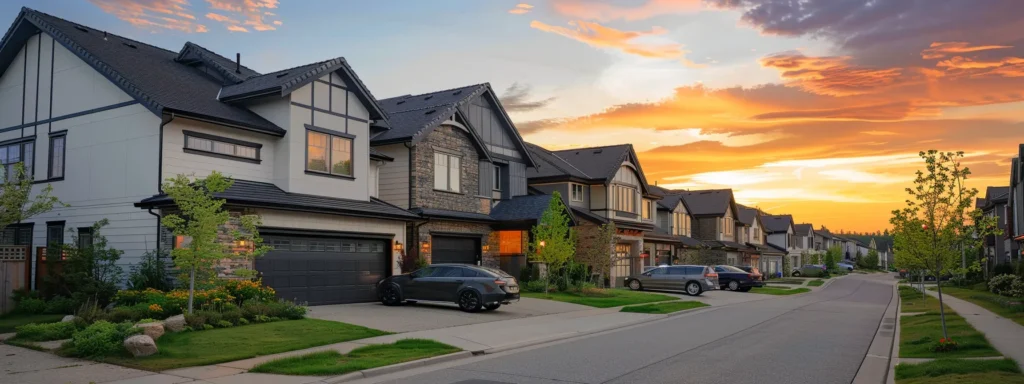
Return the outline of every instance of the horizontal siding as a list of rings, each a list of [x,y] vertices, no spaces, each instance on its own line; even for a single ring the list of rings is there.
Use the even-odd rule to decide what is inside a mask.
[[[373,147],[378,151],[390,157],[394,158],[394,161],[388,162],[380,168],[379,181],[379,197],[380,199],[403,208],[409,208],[409,194],[410,190],[409,183],[410,179],[409,170],[409,149],[402,144],[394,144],[392,145]]]
[[[274,147],[281,139],[231,128],[220,127],[215,125],[182,118],[177,118],[164,127],[163,146],[163,176],[165,180],[179,174],[193,174],[197,177],[204,177],[214,170],[231,177],[238,179],[265,182],[273,181],[275,151]],[[184,130],[186,130],[262,144],[264,148],[260,150],[261,163],[257,164],[238,160],[227,159],[184,152]]]

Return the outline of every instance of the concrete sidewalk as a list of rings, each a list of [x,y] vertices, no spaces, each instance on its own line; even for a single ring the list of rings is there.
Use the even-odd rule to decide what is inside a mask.
[[[1006,318],[997,315],[979,306],[964,300],[959,299],[945,293],[942,298],[944,303],[968,321],[974,328],[983,333],[993,346],[1007,357],[1014,359],[1024,370],[1024,327]],[[935,291],[926,290],[927,294],[937,298],[939,294]]]

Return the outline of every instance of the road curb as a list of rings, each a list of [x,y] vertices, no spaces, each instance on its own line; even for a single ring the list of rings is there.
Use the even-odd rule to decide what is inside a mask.
[[[900,300],[897,284],[892,284],[892,297],[879,322],[876,332],[854,379],[853,384],[884,383],[893,383],[893,357],[898,347],[896,341],[899,336],[899,306]],[[892,323],[892,331],[887,335],[881,334],[888,331],[886,327],[887,323]]]
[[[357,371],[319,381],[326,384],[340,383],[383,375],[405,370],[467,358],[476,355],[481,354],[481,351],[463,351],[450,354],[423,359],[381,367]]]

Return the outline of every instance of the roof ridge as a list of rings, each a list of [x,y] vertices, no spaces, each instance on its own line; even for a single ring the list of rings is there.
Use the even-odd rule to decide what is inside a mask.
[[[424,93],[418,94],[409,94],[397,96],[390,97],[379,100],[382,101],[395,99],[402,98],[409,98],[434,94],[440,93],[462,89],[474,87],[478,87],[487,86],[489,83],[478,83],[480,84],[475,84],[451,88],[447,89]]]
[[[601,146],[589,147],[573,148],[555,151],[550,152],[559,152],[578,151],[596,149],[601,149],[617,147],[631,146],[631,144],[618,144]]]

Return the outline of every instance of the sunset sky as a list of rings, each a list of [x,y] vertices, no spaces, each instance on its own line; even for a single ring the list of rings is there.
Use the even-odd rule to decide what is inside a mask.
[[[0,4],[0,16],[12,21],[22,5],[176,51],[188,40],[228,56],[241,51],[243,64],[265,72],[344,55],[378,98],[426,92],[484,82],[503,92],[503,102],[526,140],[551,149],[633,143],[649,181],[672,189],[733,188],[738,201],[836,230],[873,231],[888,227],[890,211],[903,205],[906,187],[919,165],[918,150],[965,150],[975,187],[1009,184],[1009,160],[1024,137],[1024,2],[1013,0],[637,0],[622,1],[558,0],[520,2],[499,0],[379,0],[371,1],[259,0],[36,0],[20,4],[10,1]]]

